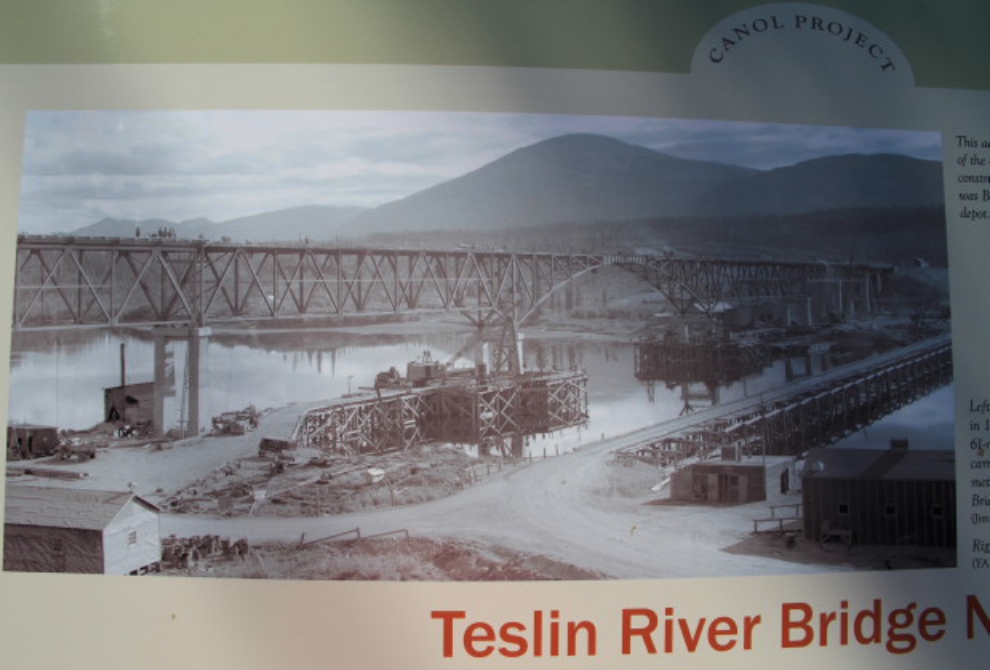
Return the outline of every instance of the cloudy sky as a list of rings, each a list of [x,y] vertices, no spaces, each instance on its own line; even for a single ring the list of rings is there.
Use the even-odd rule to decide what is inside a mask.
[[[807,126],[610,117],[475,113],[324,111],[31,111],[26,121],[19,230],[34,233],[67,232],[107,217],[133,219],[159,218],[176,221],[202,217],[217,221],[306,204],[376,206],[471,171],[516,149],[554,136],[577,132],[599,133],[682,157],[717,161],[767,169],[830,154],[893,152],[927,159],[942,160],[938,133]]]

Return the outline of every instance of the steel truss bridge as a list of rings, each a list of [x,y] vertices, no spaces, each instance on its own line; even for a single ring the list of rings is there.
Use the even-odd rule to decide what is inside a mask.
[[[477,314],[479,320],[498,318],[523,323],[558,289],[580,276],[611,264],[632,272],[659,291],[683,315],[692,309],[710,315],[726,303],[809,296],[817,283],[837,287],[840,302],[855,299],[862,312],[869,312],[888,268],[875,265],[736,260],[637,255],[518,253],[466,249],[447,251],[334,247],[308,244],[235,244],[197,240],[94,238],[55,236],[22,236],[18,237],[13,328],[18,331],[59,328],[170,325],[202,326],[217,322],[319,318],[354,314],[403,313],[443,310]]]

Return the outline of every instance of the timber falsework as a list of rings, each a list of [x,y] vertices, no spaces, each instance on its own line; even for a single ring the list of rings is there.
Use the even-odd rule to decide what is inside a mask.
[[[306,412],[301,417],[291,439],[297,446],[316,449],[332,454],[381,453],[403,450],[426,442],[442,442],[476,445],[481,452],[519,457],[526,436],[549,433],[584,424],[588,421],[587,376],[580,372],[532,372],[480,381],[443,383],[436,386],[384,392],[355,399],[343,399]]]

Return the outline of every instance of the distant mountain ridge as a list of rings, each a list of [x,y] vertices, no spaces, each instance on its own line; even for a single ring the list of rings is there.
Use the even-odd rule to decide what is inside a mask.
[[[127,221],[106,219],[73,232],[79,235],[133,236],[137,227],[146,235],[161,226],[174,228],[178,236],[257,241],[351,238],[373,233],[443,230],[483,231],[566,223],[609,223],[670,217],[751,216],[778,216],[858,208],[918,207],[944,204],[941,162],[890,154],[851,154],[827,156],[765,171],[725,163],[681,158],[602,135],[570,133],[514,150],[476,170],[374,208],[303,206],[215,223],[201,218],[172,224],[158,219]]]
[[[370,210],[355,218],[353,224],[366,232],[444,229],[497,229],[566,222],[614,221],[688,212],[708,187],[755,173],[754,169],[725,164],[679,158],[601,135],[576,134],[557,137],[518,149],[472,172]]]
[[[760,172],[713,187],[706,196],[706,202],[697,204],[698,214],[744,216],[766,214],[781,215],[865,207],[878,208],[940,204],[945,202],[941,163],[894,154],[847,154],[813,159],[785,167]]]
[[[217,240],[228,238],[234,241],[264,242],[297,240],[304,238],[315,240],[327,240],[338,234],[344,226],[365,208],[345,206],[308,205],[241,217],[221,222],[216,222],[203,218],[174,222],[162,219],[136,220],[105,218],[98,222],[75,230],[72,234],[86,236],[133,237],[139,234],[145,236],[156,234],[161,228],[174,230],[177,237]]]
[[[576,134],[557,137],[518,149],[470,173],[362,213],[352,223],[364,232],[446,229],[486,230],[557,223],[590,223],[683,216],[724,216],[779,215],[867,207],[919,206],[943,203],[942,163],[892,154],[828,156],[766,171],[723,163],[680,158],[600,135]]]

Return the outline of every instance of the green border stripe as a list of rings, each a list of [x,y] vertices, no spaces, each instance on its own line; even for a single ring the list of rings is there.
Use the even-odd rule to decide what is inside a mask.
[[[734,12],[767,3],[750,0],[0,0],[0,64],[202,63],[301,63],[466,65],[686,72],[697,41],[712,25]],[[990,4],[984,0],[825,0],[815,3],[848,11],[877,26],[896,42],[910,60],[919,85],[952,88],[990,88],[986,29],[990,24]]]

